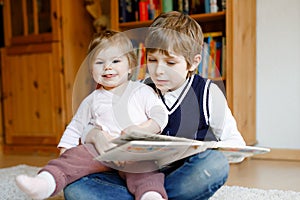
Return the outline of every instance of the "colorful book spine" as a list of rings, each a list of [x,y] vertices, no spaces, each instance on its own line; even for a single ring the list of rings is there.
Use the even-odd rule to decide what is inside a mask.
[[[223,50],[224,46],[223,44],[225,37],[222,36],[222,32],[210,32],[208,33],[204,33],[204,41],[202,53],[202,62],[199,64],[198,69],[198,73],[203,77],[213,79],[220,78],[222,73],[223,77],[224,75],[224,68],[223,70],[224,60],[224,54]]]
[[[210,13],[210,0],[204,0],[204,3],[205,13]]]
[[[148,2],[144,1],[140,1],[139,4],[139,21],[145,21],[149,20],[148,7]]]
[[[134,1],[130,0],[119,0],[119,21],[122,22],[126,22],[135,21],[136,19],[134,9],[134,5],[135,7]]]
[[[143,43],[140,43],[139,49],[140,49],[141,54],[139,64],[139,71],[137,79],[139,80],[143,80],[145,78],[146,72],[146,52],[145,47]]]
[[[215,73],[215,77],[221,77],[221,62],[222,46],[222,41],[217,41],[216,44],[216,55],[215,66],[216,64]]]
[[[148,11],[149,17],[148,15],[149,20],[153,20],[156,16],[156,6],[153,1],[154,0],[150,0],[149,3],[148,7]]]
[[[163,1],[162,4],[162,11],[164,12],[168,12],[173,10],[173,0],[161,0]]]
[[[224,37],[222,37],[222,49],[221,64],[221,73],[222,77],[226,77],[226,38]]]

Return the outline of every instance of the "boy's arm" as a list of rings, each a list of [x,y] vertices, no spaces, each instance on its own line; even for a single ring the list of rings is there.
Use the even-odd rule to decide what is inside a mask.
[[[244,146],[245,142],[239,131],[237,127],[236,121],[231,112],[230,108],[229,108],[225,97],[221,90],[219,89],[217,85],[213,84],[211,84],[209,94],[209,112],[210,116],[208,120],[209,120],[210,127],[212,128],[213,132],[218,139],[220,140],[220,144],[228,146]]]
[[[145,122],[140,124],[141,125],[133,125],[128,127],[123,130],[121,134],[128,133],[126,132],[131,132],[133,130],[145,131],[146,132],[156,134],[161,132],[161,128],[158,123],[155,120],[151,119],[150,119]]]

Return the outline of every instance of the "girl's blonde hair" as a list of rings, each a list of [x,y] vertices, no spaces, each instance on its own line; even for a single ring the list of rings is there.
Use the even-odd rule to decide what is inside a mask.
[[[166,55],[173,53],[181,55],[185,58],[189,69],[191,68],[194,58],[197,54],[201,54],[202,50],[203,40],[203,33],[201,28],[199,24],[193,19],[189,16],[179,12],[175,11],[170,11],[172,12],[163,13],[158,16],[153,22],[150,27],[146,37],[145,44],[148,52],[154,52],[159,51]],[[194,72],[187,74],[189,76]]]

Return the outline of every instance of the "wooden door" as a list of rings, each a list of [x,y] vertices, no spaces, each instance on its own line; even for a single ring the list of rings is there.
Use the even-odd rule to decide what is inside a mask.
[[[64,103],[63,74],[62,65],[60,62],[60,43],[48,44],[40,45],[39,48],[32,46],[8,48],[4,49],[2,53],[2,75],[3,103],[5,144],[8,150],[10,146],[15,150],[18,148],[28,150],[34,146],[43,146],[43,148],[36,148],[41,150],[48,147],[54,150],[64,129],[65,122],[64,119]],[[40,50],[34,51],[35,48]]]

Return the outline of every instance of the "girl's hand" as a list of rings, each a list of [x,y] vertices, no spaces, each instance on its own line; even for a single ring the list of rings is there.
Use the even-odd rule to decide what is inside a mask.
[[[107,150],[115,146],[115,144],[111,143],[112,138],[113,139],[107,132],[100,129],[96,127],[92,129],[91,129],[87,135],[86,138],[85,142],[93,144],[100,155],[104,153]]]
[[[62,147],[61,149],[60,147],[60,151],[59,155],[62,155],[67,149]]]

